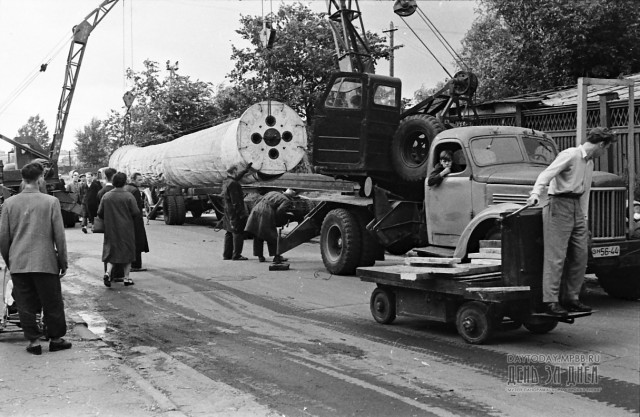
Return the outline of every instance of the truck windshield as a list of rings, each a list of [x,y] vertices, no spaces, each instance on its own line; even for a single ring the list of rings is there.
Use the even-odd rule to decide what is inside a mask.
[[[557,152],[554,144],[549,140],[544,138],[524,136],[523,139],[523,143],[529,159],[531,162],[549,165],[554,160],[557,155]]]
[[[362,87],[361,80],[357,78],[339,77],[335,81],[325,101],[325,106],[333,108],[360,108],[361,106]]]
[[[470,149],[473,159],[479,166],[489,165],[515,163],[526,161],[519,144],[518,138],[514,136],[499,136],[497,137],[485,137],[473,139],[470,143]]]

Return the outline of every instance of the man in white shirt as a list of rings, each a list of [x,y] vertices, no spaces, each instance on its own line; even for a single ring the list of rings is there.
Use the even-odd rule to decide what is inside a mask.
[[[592,128],[588,133],[586,142],[579,146],[567,149],[559,153],[555,160],[539,175],[527,203],[537,205],[545,188],[548,187],[549,200],[543,211],[544,258],[543,273],[543,302],[545,306],[545,312],[557,316],[566,316],[569,312],[588,312],[592,309],[579,301],[579,293],[584,280],[588,258],[588,227],[587,222],[589,199],[593,168],[593,160],[600,157],[616,139],[612,132],[607,128]],[[561,284],[563,288],[563,306],[559,302]]]

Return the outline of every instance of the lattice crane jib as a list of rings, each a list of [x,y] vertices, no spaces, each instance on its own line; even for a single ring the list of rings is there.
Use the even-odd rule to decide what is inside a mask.
[[[330,27],[331,27],[334,38],[339,66],[341,71],[349,72],[368,73],[374,73],[374,64],[363,23],[359,5],[357,0],[327,0]],[[357,21],[357,26],[353,23]]]
[[[66,66],[64,83],[57,113],[55,129],[52,142],[49,149],[49,160],[52,164],[56,164],[59,156],[70,107],[77,82],[88,39],[92,31],[104,18],[116,4],[120,0],[104,0],[99,6],[86,16],[84,20],[73,28],[73,38],[71,43]]]

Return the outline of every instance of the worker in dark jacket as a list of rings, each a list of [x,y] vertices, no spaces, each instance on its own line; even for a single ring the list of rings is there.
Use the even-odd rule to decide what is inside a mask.
[[[227,178],[223,181],[222,188],[222,195],[224,202],[224,211],[223,226],[226,231],[224,241],[223,260],[248,260],[242,254],[244,239],[244,229],[246,222],[248,216],[244,201],[244,195],[239,181],[247,174],[251,166],[251,162],[245,167],[234,165],[227,170]]]
[[[276,254],[277,246],[277,227],[285,225],[289,218],[287,211],[292,207],[292,199],[298,194],[292,189],[287,189],[284,193],[273,191],[264,195],[251,211],[246,226],[245,231],[250,232],[254,237],[253,252],[254,256],[257,256],[260,262],[265,262],[265,258],[263,255],[263,244],[266,240],[268,249],[269,255],[274,257],[274,262],[281,262],[287,260]]]
[[[142,252],[148,253],[149,251],[148,241],[144,225],[143,215],[144,211],[144,203],[141,191],[139,189],[143,181],[143,176],[137,172],[132,175],[131,182],[125,186],[125,190],[131,192],[135,198],[137,206],[140,211],[140,215],[134,217],[134,227],[136,246],[136,260],[131,265],[131,272],[137,272],[147,270],[142,268],[142,261],[141,256]]]

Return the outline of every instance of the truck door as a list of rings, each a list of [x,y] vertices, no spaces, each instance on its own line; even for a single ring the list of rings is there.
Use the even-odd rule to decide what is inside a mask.
[[[335,167],[338,165],[345,169],[359,168],[361,161],[361,125],[364,117],[363,110],[363,93],[367,92],[363,85],[363,79],[361,74],[339,74],[333,78],[331,89],[327,92],[319,109],[314,124],[315,141],[313,153],[314,165]]]
[[[454,162],[462,171],[449,173],[438,186],[428,186],[425,181],[425,195],[427,231],[431,245],[450,247],[455,247],[462,232],[472,218],[471,193],[471,181],[470,168],[461,145],[456,141],[441,141],[429,156],[429,175],[433,172],[439,161],[440,152],[445,149],[453,150]]]

